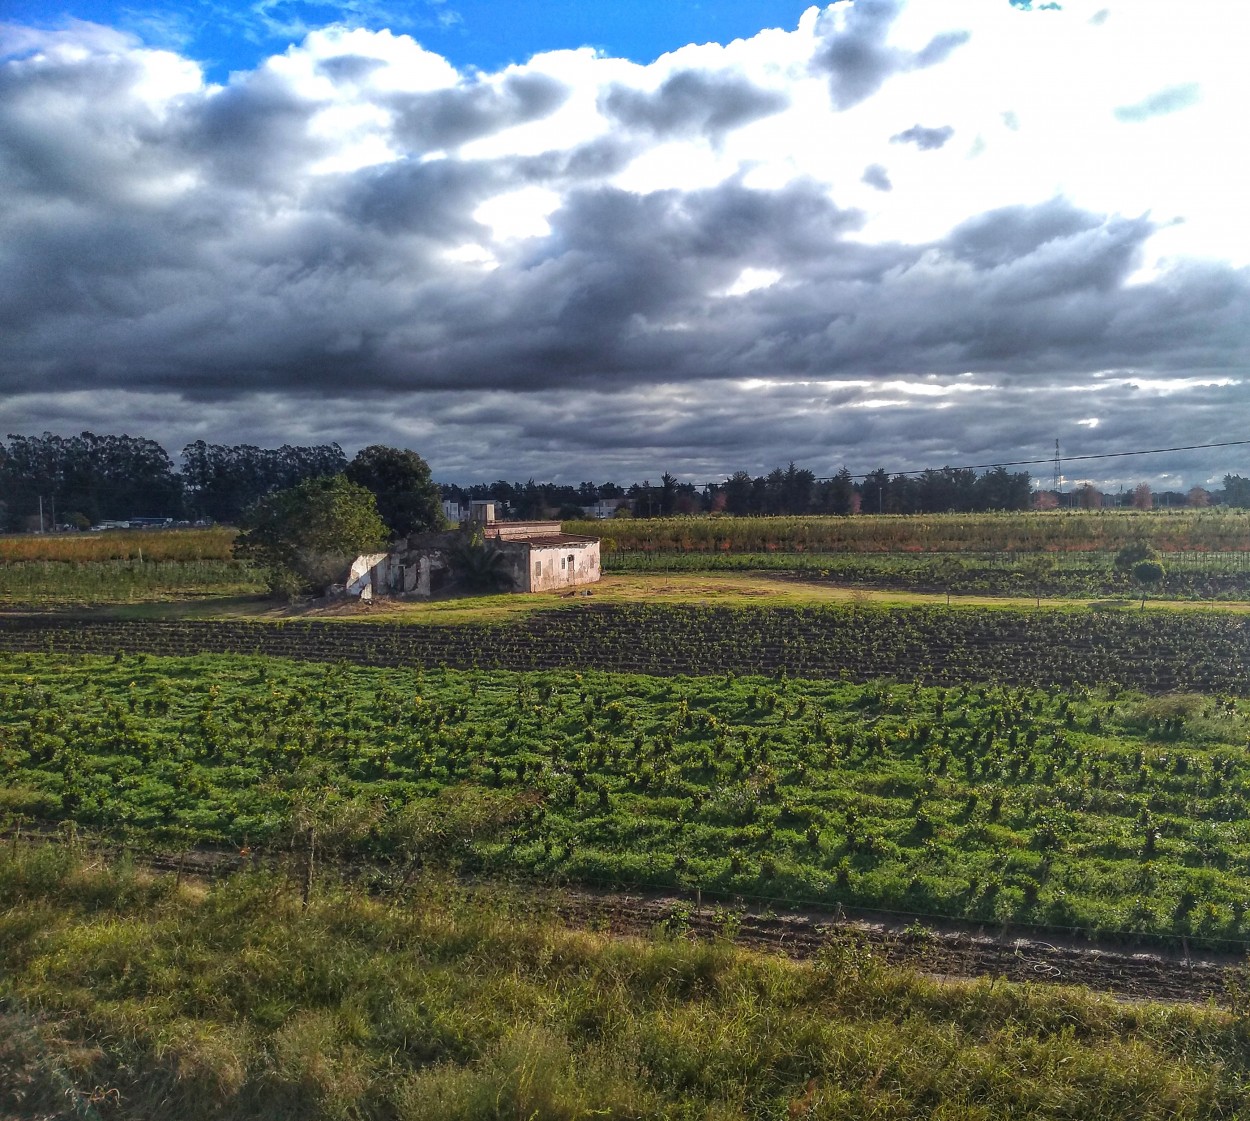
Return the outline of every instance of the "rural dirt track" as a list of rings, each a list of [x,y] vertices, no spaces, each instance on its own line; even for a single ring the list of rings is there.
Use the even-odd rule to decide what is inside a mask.
[[[736,946],[807,961],[829,946],[851,947],[885,965],[909,968],[938,979],[1000,979],[1005,981],[1081,986],[1125,999],[1229,1004],[1233,990],[1248,979],[1246,958],[1209,952],[1191,954],[1154,947],[1146,949],[1030,933],[1026,935],[971,924],[932,922],[921,929],[886,915],[850,917],[829,912],[799,911],[780,913],[747,909],[674,895],[512,882],[506,886],[513,907],[519,894],[528,892],[534,915],[554,918],[564,925],[612,936],[652,938],[660,931],[671,937],[710,940],[728,935]],[[282,867],[290,858],[222,851],[195,850],[184,853],[133,853],[135,863],[156,872],[210,879],[258,865]],[[487,899],[499,889],[490,881],[465,881],[464,890]],[[346,865],[339,869],[350,878],[377,871],[376,866]],[[117,853],[111,845],[91,846],[104,860]],[[25,835],[32,844],[51,839],[54,833]]]
[[[1158,950],[1140,952],[1114,946],[1063,940],[1043,941],[1034,933],[1027,937],[986,930],[928,927],[923,933],[886,920],[849,919],[821,913],[775,914],[741,911],[733,941],[737,945],[802,959],[814,958],[824,947],[844,943],[869,952],[877,960],[940,978],[992,978],[1018,982],[1077,985],[1130,999],[1225,1003],[1230,978],[1244,970],[1244,964],[1231,955],[1199,955],[1191,957]],[[691,909],[687,899],[569,889],[553,909],[568,923],[622,936],[651,936],[659,927],[683,936],[713,939],[723,930],[723,914],[706,902],[701,911]]]

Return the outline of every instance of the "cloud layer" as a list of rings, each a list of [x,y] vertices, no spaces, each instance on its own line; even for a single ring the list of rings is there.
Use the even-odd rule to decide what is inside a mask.
[[[905,8],[887,0],[858,0],[808,12],[796,30],[680,50],[645,66],[584,51],[549,53],[498,73],[463,73],[403,35],[329,27],[221,86],[206,84],[195,62],[90,24],[51,33],[8,27],[0,44],[0,418],[10,431],[131,430],[179,447],[190,439],[408,444],[423,451],[440,477],[644,478],[667,470],[697,481],[795,459],[817,470],[920,467],[1045,455],[1058,436],[1073,453],[1236,438],[1229,419],[1245,408],[1250,290],[1245,259],[1211,247],[1236,244],[1246,183],[1216,132],[1239,77],[1207,57],[1200,90],[1187,57],[1108,74],[1151,13],[1022,11],[1001,3]],[[1065,89],[1044,98],[1030,82],[1062,44],[1076,67]],[[1194,456],[1183,482],[1198,483],[1239,464]],[[1193,142],[1209,128],[1211,153]]]

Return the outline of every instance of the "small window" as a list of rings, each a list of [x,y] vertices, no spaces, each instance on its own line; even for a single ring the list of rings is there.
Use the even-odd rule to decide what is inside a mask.
[[[565,558],[561,558],[561,567],[563,571],[567,566],[567,562]]]
[[[541,577],[541,561],[535,561],[535,577],[537,578]]]

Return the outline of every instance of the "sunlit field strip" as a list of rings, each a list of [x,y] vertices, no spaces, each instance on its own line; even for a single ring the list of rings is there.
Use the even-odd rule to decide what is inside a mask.
[[[462,786],[531,801],[507,838],[472,850],[481,867],[597,882],[696,887],[718,892],[1120,934],[1182,934],[1216,943],[1245,942],[1250,891],[1250,723],[1241,701],[1191,694],[1150,698],[1130,692],[976,686],[934,689],[881,681],[866,686],[785,678],[659,678],[625,674],[420,671],[306,664],[245,657],[71,659],[33,655],[0,660],[0,808],[17,819],[48,823],[71,820],[99,830],[238,846],[280,843],[295,805],[322,798],[326,848],[347,822],[371,822],[342,849],[383,858],[393,851],[408,808]]]

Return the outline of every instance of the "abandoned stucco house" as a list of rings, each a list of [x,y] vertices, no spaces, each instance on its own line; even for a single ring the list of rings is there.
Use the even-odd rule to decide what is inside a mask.
[[[597,582],[600,578],[600,539],[562,533],[559,521],[495,522],[493,503],[474,503],[470,524],[501,557],[500,570],[509,580],[513,592],[548,592]],[[367,554],[355,559],[345,583],[346,594],[366,600],[379,596],[408,595],[426,597],[455,586],[456,578],[453,556],[466,540],[462,532],[415,534],[389,553]]]

